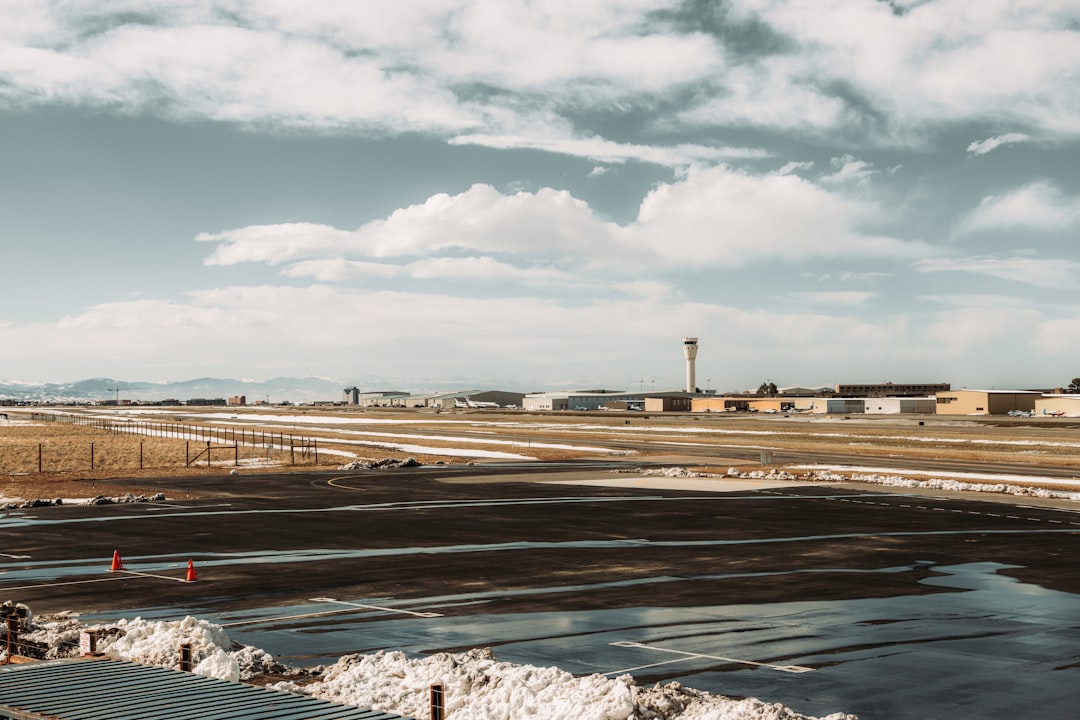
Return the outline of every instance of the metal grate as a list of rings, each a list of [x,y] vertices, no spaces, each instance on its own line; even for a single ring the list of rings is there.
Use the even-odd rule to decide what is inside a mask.
[[[410,720],[400,716],[182,672],[128,662],[103,659],[68,659],[0,666],[0,720],[224,720]]]

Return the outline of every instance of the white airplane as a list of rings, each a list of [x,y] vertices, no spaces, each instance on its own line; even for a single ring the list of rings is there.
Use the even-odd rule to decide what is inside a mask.
[[[1009,416],[1016,417],[1031,417],[1035,414],[1033,411],[1011,410],[1008,413]]]
[[[1065,415],[1065,412],[1061,410],[1051,411],[1044,408],[1043,413],[1045,415],[1053,417],[1061,417]]]

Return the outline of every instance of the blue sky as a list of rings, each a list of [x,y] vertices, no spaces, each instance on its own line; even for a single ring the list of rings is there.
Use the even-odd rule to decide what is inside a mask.
[[[936,0],[528,1],[358,3],[278,0],[116,2],[0,0],[0,379],[60,382],[98,376],[151,381],[220,377],[318,376],[407,390],[455,383],[526,388],[682,386],[682,336],[699,336],[698,384],[721,390],[846,382],[951,382],[956,387],[1054,387],[1080,374],[1080,7],[1073,2]]]

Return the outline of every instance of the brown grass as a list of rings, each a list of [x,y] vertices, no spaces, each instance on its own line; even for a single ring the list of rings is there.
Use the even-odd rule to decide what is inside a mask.
[[[1005,419],[927,418],[922,426],[912,418],[812,418],[808,417],[602,413],[541,413],[468,411],[434,414],[392,410],[319,409],[293,411],[308,420],[283,431],[281,424],[258,424],[258,413],[242,413],[243,425],[224,426],[207,422],[211,418],[186,416],[182,425],[175,414],[126,427],[144,427],[168,422],[170,428],[187,428],[193,439],[213,430],[217,434],[214,446],[234,444],[234,433],[245,433],[239,447],[241,466],[267,457],[266,447],[245,445],[256,434],[272,432],[287,442],[290,433],[319,438],[319,466],[336,467],[350,459],[324,451],[337,449],[371,460],[414,456],[424,464],[470,462],[468,458],[439,454],[438,449],[469,447],[507,452],[545,460],[603,457],[583,446],[632,453],[632,459],[658,455],[678,456],[689,445],[712,452],[719,463],[732,454],[758,448],[780,451],[809,451],[864,458],[864,464],[882,467],[902,466],[905,459],[928,459],[1080,469],[1080,435],[1070,422],[1011,422]],[[31,425],[0,425],[0,478],[10,477],[0,495],[15,495],[10,488],[28,481],[41,488],[70,480],[85,493],[86,480],[100,490],[109,478],[132,478],[181,473],[226,473],[233,468],[233,450],[214,450],[214,467],[207,468],[204,456],[194,466],[185,465],[185,453],[205,450],[205,439],[186,440],[111,432],[83,425],[42,423]],[[432,447],[431,454],[353,444],[348,439]],[[318,424],[322,416],[391,421],[374,425]],[[279,465],[261,470],[289,469],[289,451],[270,451],[270,459]],[[296,453],[297,466],[312,467],[314,458]],[[222,421],[236,417],[236,411],[221,412]],[[37,472],[38,446],[42,454],[42,473]],[[90,443],[94,444],[94,469],[90,469]],[[537,447],[545,443],[572,446],[565,448]],[[139,468],[140,445],[144,460]]]

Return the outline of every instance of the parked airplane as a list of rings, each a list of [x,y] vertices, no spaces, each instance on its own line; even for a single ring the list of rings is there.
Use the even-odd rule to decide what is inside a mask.
[[[1010,410],[1008,413],[1009,416],[1016,417],[1032,417],[1035,413],[1032,411],[1014,410]]]
[[[500,408],[499,403],[491,402],[474,401],[466,398],[455,398],[455,408]]]
[[[1061,410],[1054,411],[1048,410],[1044,408],[1043,413],[1045,415],[1053,417],[1061,417],[1065,415],[1065,412]]]

